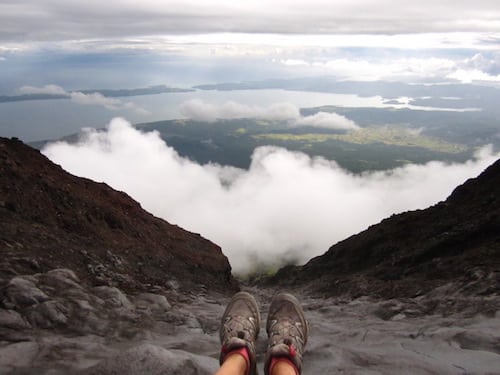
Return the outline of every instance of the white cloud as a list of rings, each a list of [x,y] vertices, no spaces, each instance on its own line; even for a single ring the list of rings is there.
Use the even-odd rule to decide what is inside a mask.
[[[18,91],[22,94],[40,94],[61,95],[67,95],[68,93],[61,87],[57,85],[51,84],[42,87],[26,86],[22,86]]]
[[[194,120],[212,122],[219,119],[254,118],[262,118],[274,120],[283,120],[294,119],[300,116],[299,110],[293,104],[285,103],[275,103],[268,107],[252,106],[242,104],[232,101],[228,101],[220,105],[215,105],[199,99],[192,99],[182,103],[179,110],[182,115]]]
[[[149,112],[137,105],[131,102],[125,102],[117,98],[107,97],[98,92],[90,93],[86,93],[75,91],[68,92],[63,88],[57,85],[49,84],[41,87],[29,86],[22,86],[17,90],[22,94],[39,94],[62,95],[68,96],[72,102],[82,105],[90,105],[101,106],[114,111],[126,109],[131,110],[139,114],[148,114]]]
[[[70,97],[72,101],[78,104],[85,105],[93,105],[102,106],[110,110],[116,111],[117,110],[127,109],[132,110],[140,114],[148,114],[147,111],[131,102],[123,102],[122,100],[115,98],[106,97],[101,94],[97,92],[87,94],[85,93],[75,91],[70,93]]]
[[[445,77],[457,68],[457,62],[451,59],[430,57],[422,58],[403,58],[395,56],[388,58],[372,55],[369,59],[352,57],[346,58],[325,59],[325,56],[312,56],[309,62],[305,60],[298,60],[302,62],[290,64],[287,59],[281,62],[288,67],[294,67],[305,72],[313,70],[316,74],[326,74],[333,75],[341,79],[360,81],[371,81],[396,78],[410,81],[415,79],[428,78],[440,78]]]
[[[106,131],[87,130],[80,143],[72,145],[62,142],[49,145],[42,151],[51,159],[72,173],[108,183],[116,189],[125,191],[141,203],[144,208],[158,216],[204,236],[221,245],[236,271],[245,271],[253,258],[264,262],[285,261],[294,258],[304,261],[327,250],[329,246],[397,212],[426,207],[443,199],[459,184],[476,175],[500,156],[485,148],[474,160],[459,165],[433,162],[422,165],[411,165],[393,170],[355,175],[340,168],[336,163],[273,147],[260,148],[255,151],[249,171],[214,165],[202,166],[180,156],[163,142],[157,133],[142,133],[131,127],[124,119],[114,119]]]
[[[256,117],[263,117],[270,120],[290,120],[297,119],[301,117],[300,113],[299,108],[294,105],[290,103],[275,103],[266,108],[262,110],[263,114]]]
[[[461,81],[463,83],[470,83],[478,81],[495,82],[500,82],[500,75],[492,75],[484,72],[477,69],[458,69],[446,77],[454,79]]]
[[[344,116],[335,113],[319,112],[313,115],[302,117],[296,121],[297,125],[317,127],[320,128],[351,130],[359,129],[359,126],[353,121],[348,119]]]
[[[461,66],[465,69],[474,69],[487,72],[500,71],[500,54],[497,52],[494,56],[489,58],[481,53],[477,53],[473,56],[465,60]]]
[[[115,98],[111,98],[105,97],[101,94],[96,92],[94,93],[87,94],[80,92],[71,92],[70,95],[72,101],[79,104],[86,105],[96,105],[105,107],[112,110],[115,110],[119,108],[121,104],[121,101]]]
[[[284,65],[291,66],[310,66],[310,64],[306,61],[302,59],[286,59],[281,61]]]
[[[482,81],[487,82],[500,82],[500,56],[496,55],[491,58],[486,57],[480,53],[476,53],[472,57],[463,59],[436,57],[403,58],[396,56],[387,57],[379,56],[374,52],[369,58],[350,57],[330,59],[326,56],[318,55],[307,58],[294,60],[288,59],[280,60],[280,63],[288,69],[294,69],[303,75],[312,72],[317,75],[328,74],[343,80],[363,81],[392,80],[411,82],[421,80],[430,80],[439,81],[453,79],[466,83]]]
[[[180,107],[180,113],[184,116],[194,120],[212,122],[218,119],[259,118],[270,120],[288,121],[291,126],[308,126],[334,129],[351,130],[360,128],[355,122],[335,113],[329,113],[321,112],[308,116],[301,116],[299,108],[290,103],[275,103],[267,107],[255,106],[250,106],[231,101],[226,102],[221,105],[215,105],[204,101],[200,99],[192,99],[182,103]]]

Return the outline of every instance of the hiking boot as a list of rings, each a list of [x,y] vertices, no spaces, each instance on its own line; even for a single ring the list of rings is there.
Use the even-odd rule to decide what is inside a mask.
[[[301,373],[303,352],[308,339],[308,324],[305,318],[302,307],[299,302],[292,294],[282,293],[275,296],[271,303],[266,328],[269,337],[268,342],[268,348],[265,361],[265,375],[269,375],[271,362],[273,358],[286,358],[295,365],[299,375]]]
[[[260,315],[258,306],[254,297],[250,294],[246,292],[238,292],[232,298],[226,308],[221,321],[220,335],[220,339],[222,346],[220,357],[220,364],[222,364],[227,354],[233,351],[243,348],[248,348],[249,364],[249,370],[248,374],[253,375],[257,374],[256,369],[256,355],[255,344],[260,328]]]

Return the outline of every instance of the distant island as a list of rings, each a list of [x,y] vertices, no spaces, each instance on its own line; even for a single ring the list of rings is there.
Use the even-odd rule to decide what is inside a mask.
[[[12,96],[8,95],[0,96],[0,103],[24,101],[41,100],[66,99],[70,98],[72,92],[79,92],[85,94],[99,93],[105,97],[123,97],[136,96],[153,95],[167,93],[192,92],[195,89],[191,89],[171,87],[164,85],[157,85],[144,88],[120,89],[99,89],[77,90],[70,91],[66,94],[35,93],[31,94],[13,95]]]

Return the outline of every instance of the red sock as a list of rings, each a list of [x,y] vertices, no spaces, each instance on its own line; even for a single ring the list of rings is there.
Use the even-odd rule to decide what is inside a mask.
[[[250,370],[250,360],[249,355],[248,348],[244,347],[240,347],[242,348],[235,349],[228,352],[224,354],[224,358],[223,362],[229,355],[236,354],[240,355],[245,359],[246,365],[246,369],[245,374],[248,374]],[[223,351],[224,353],[224,348]]]
[[[272,375],[272,371],[275,365],[280,362],[285,362],[292,366],[294,368],[296,375],[299,375],[299,372],[297,368],[293,362],[289,359],[286,357],[273,357],[271,360],[271,362],[269,368],[269,374]]]

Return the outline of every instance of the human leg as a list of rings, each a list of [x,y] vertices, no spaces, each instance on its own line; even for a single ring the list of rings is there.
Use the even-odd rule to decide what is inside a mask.
[[[221,366],[215,375],[243,375],[247,374],[247,361],[244,356],[237,353],[229,353],[225,358]]]
[[[289,360],[285,358],[277,358],[279,359],[272,360],[271,363],[269,373],[272,375],[298,375],[298,371],[294,364]]]

